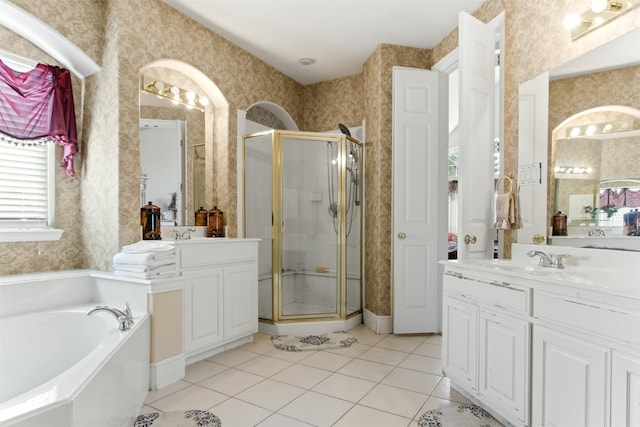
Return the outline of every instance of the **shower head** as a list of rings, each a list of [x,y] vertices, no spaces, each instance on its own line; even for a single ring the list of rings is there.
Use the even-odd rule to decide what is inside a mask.
[[[351,136],[351,134],[347,126],[342,123],[339,123],[338,125],[340,132],[348,136]]]

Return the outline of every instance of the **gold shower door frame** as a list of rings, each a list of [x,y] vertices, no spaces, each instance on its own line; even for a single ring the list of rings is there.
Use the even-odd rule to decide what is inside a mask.
[[[363,228],[362,223],[362,206],[359,210],[359,274],[360,300],[359,309],[347,316],[347,284],[346,201],[347,172],[346,168],[347,150],[347,140],[357,144],[362,154],[364,148],[361,142],[347,135],[334,133],[324,133],[278,130],[269,130],[243,135],[243,164],[246,164],[245,151],[246,140],[252,137],[272,134],[272,268],[272,318],[260,320],[273,323],[278,322],[282,323],[291,322],[345,319],[362,312],[362,272],[363,268],[362,257]],[[338,171],[338,237],[337,241],[339,261],[336,270],[336,275],[338,282],[338,299],[335,313],[321,313],[284,315],[282,308],[282,274],[283,262],[282,258],[283,222],[282,202],[283,198],[283,142],[286,138],[309,141],[332,142],[338,142],[340,164]],[[247,213],[245,208],[243,222],[244,233],[246,237],[246,217]],[[243,179],[245,203],[246,207],[246,181]],[[362,196],[362,184],[357,189]],[[364,176],[359,176],[361,183]],[[363,166],[359,172],[363,174]]]

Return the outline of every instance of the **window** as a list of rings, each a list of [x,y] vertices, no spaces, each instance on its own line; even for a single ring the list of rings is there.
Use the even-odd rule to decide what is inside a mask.
[[[54,229],[55,207],[55,179],[54,166],[55,144],[50,142],[25,139],[21,140],[9,137],[5,133],[0,133],[0,242],[59,240],[63,231]],[[3,118],[3,128],[21,122],[12,116],[14,110],[6,111],[2,108]],[[29,69],[33,69],[33,64],[22,64],[15,61],[9,62],[14,69],[27,73]],[[5,100],[13,94],[4,91],[8,86],[0,85]],[[8,101],[1,105],[11,107]],[[7,77],[3,73],[3,79]]]
[[[54,229],[55,207],[54,144],[43,144],[29,147],[25,147],[3,142],[0,146],[0,242],[19,241],[58,240],[63,231]]]

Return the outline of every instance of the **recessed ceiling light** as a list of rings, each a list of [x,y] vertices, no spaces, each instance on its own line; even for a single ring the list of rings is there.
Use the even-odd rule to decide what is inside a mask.
[[[316,63],[316,59],[307,57],[302,57],[304,58],[300,58],[298,61],[301,65],[306,66],[312,65]]]

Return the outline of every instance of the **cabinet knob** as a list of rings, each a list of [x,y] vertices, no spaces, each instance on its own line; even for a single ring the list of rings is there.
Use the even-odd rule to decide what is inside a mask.
[[[400,232],[398,235],[399,240],[400,239],[404,239],[406,238],[406,234],[404,232]]]
[[[477,240],[476,237],[477,236],[469,235],[468,234],[464,236],[464,243],[467,244],[475,244]]]
[[[545,237],[543,235],[539,234],[534,234],[532,237],[532,239],[533,243],[537,244],[541,244],[545,241]]]

